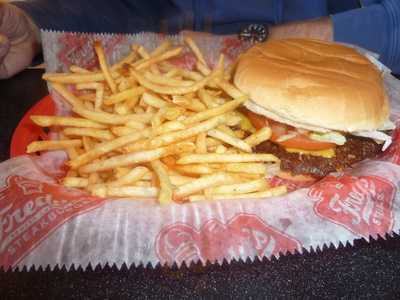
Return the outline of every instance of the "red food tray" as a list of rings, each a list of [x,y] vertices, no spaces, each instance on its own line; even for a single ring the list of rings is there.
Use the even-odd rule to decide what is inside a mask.
[[[32,142],[38,140],[47,140],[48,138],[47,132],[42,128],[33,123],[30,117],[33,115],[55,115],[56,110],[54,102],[50,95],[47,95],[39,101],[32,107],[31,107],[23,117],[17,126],[13,134],[10,147],[10,158],[26,154],[26,147]]]

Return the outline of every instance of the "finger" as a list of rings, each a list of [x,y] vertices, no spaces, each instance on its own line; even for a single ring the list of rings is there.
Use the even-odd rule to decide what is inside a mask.
[[[1,63],[8,52],[10,47],[10,44],[8,38],[0,33],[0,65]]]

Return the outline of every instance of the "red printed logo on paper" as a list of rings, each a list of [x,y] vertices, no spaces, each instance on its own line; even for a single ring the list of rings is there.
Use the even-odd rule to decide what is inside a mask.
[[[83,34],[65,33],[59,38],[59,42],[62,47],[58,54],[58,59],[67,67],[74,65],[80,66],[85,68],[90,69],[98,65],[97,57],[95,54],[93,47],[93,41],[100,39],[92,35]],[[101,38],[102,43],[106,54],[111,53],[115,46],[123,41],[124,37],[123,35],[106,35]]]
[[[233,37],[227,37],[223,39],[223,43],[221,51],[230,61],[234,61],[239,55],[252,46],[252,44],[248,42],[237,39],[239,38]]]
[[[189,51],[185,51],[183,54],[172,58],[168,60],[170,63],[180,68],[190,70],[194,69],[197,60],[193,53]]]
[[[391,230],[393,225],[393,220],[392,205],[396,190],[395,186],[390,182],[381,177],[373,176],[362,176],[358,177],[345,175],[339,177],[329,176],[316,184],[309,190],[309,196],[317,201],[314,206],[314,211],[320,216],[344,227],[356,234],[366,237],[370,235],[374,236],[377,234],[383,235]]]
[[[105,201],[99,198],[90,196],[78,190],[67,189],[58,185],[40,182],[19,176],[10,176],[7,180],[7,186],[0,190],[0,266],[8,267],[15,265],[45,238],[53,231],[72,217],[100,206]]]
[[[215,219],[211,219],[201,226],[199,230],[190,225],[182,223],[178,223],[165,227],[159,234],[156,241],[156,248],[157,254],[161,262],[171,264],[176,261],[179,264],[185,261],[197,260],[214,262],[235,257],[239,257],[242,253],[253,254],[261,257],[265,256],[268,257],[289,251],[291,252],[302,247],[298,241],[266,223],[257,216],[249,214],[238,214],[225,224]]]
[[[310,180],[303,180],[305,181],[295,180],[285,179],[278,176],[274,176],[269,180],[269,184],[273,187],[275,187],[283,185],[287,187],[288,192],[291,192],[301,188],[304,188],[312,186],[316,181],[316,179]]]

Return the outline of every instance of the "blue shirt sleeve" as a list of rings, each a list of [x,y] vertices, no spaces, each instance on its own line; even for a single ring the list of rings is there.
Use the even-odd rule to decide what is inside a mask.
[[[400,0],[384,0],[377,4],[376,1],[371,2],[359,9],[352,10],[337,14],[332,16],[334,31],[334,39],[337,41],[355,44],[375,52],[379,54],[382,62],[392,69],[393,73],[400,73]]]
[[[171,19],[174,26],[170,30],[171,32],[180,30],[184,21],[182,17],[186,14],[170,0],[147,0],[143,1],[123,0],[116,1],[106,0],[85,1],[79,0],[33,0],[31,1],[18,1],[13,3],[28,13],[32,18],[39,28],[44,29],[64,31],[83,32],[92,32],[135,33],[143,31],[152,31],[156,32],[165,31],[164,24],[164,19]]]
[[[249,0],[245,1],[241,0],[144,0],[95,0],[91,1],[71,0],[31,0],[12,2],[29,14],[40,28],[47,29],[83,32],[110,32],[133,33],[142,31],[175,32],[185,29],[201,31],[209,31],[222,34],[235,33],[247,25],[253,23],[262,23],[277,24],[298,20],[316,18],[328,15],[327,0]],[[350,0],[338,0],[342,3]]]

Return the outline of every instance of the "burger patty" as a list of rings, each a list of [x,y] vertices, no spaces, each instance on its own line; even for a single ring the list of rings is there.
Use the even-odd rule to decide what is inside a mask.
[[[335,157],[331,158],[295,153],[289,153],[282,147],[269,141],[264,142],[255,147],[255,152],[262,153],[271,153],[277,156],[281,161],[281,170],[290,172],[295,175],[301,174],[305,174],[317,177],[323,177],[331,172],[340,171],[349,166],[365,159],[374,157],[382,150],[382,145],[380,145],[371,139],[352,136],[348,136],[345,145],[335,147]]]

